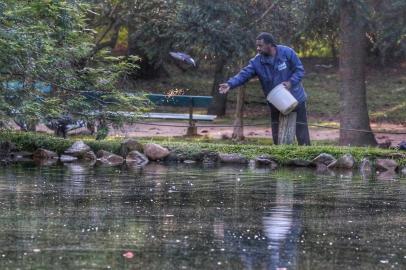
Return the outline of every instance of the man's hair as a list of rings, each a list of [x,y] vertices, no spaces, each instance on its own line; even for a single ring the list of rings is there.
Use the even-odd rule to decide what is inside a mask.
[[[263,40],[265,44],[270,44],[275,47],[276,47],[276,43],[274,37],[273,38],[272,34],[265,32],[260,33],[257,37],[256,40]]]

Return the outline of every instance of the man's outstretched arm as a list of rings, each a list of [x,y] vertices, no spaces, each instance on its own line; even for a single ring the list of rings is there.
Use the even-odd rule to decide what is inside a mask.
[[[244,84],[257,74],[256,73],[251,59],[249,63],[246,67],[245,67],[235,76],[231,78],[227,81],[227,83],[220,84],[219,91],[220,93],[224,94],[228,92],[231,89],[235,88]]]

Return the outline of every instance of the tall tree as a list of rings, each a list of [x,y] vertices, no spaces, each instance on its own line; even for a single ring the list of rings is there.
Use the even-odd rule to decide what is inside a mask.
[[[344,145],[360,146],[367,145],[376,145],[377,143],[370,127],[366,98],[365,73],[366,41],[366,21],[363,15],[360,11],[360,7],[353,1],[342,0],[340,4],[340,39],[341,43],[339,60],[340,66],[339,70],[341,80],[340,97],[340,133],[339,144]]]

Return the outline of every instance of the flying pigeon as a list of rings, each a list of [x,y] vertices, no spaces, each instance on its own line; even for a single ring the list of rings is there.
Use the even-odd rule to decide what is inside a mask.
[[[170,52],[170,55],[174,58],[178,60],[182,61],[190,65],[194,65],[192,66],[196,67],[196,63],[194,59],[190,56],[187,54],[180,52]]]

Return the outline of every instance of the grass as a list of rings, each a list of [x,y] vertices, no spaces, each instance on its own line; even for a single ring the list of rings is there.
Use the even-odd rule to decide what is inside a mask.
[[[269,139],[259,139],[249,140],[239,144],[231,140],[197,139],[173,138],[146,138],[139,141],[143,143],[152,142],[161,144],[172,149],[189,152],[196,153],[200,151],[205,150],[223,153],[238,153],[249,159],[252,159],[261,155],[267,155],[272,157],[280,163],[283,164],[292,159],[296,159],[311,160],[321,153],[329,153],[337,158],[347,153],[351,153],[358,163],[365,157],[372,159],[381,158],[394,158],[401,164],[406,164],[406,154],[403,154],[399,151],[368,147],[346,147],[340,146],[319,144],[311,146],[285,145],[273,145]]]
[[[379,67],[368,67],[366,76],[367,96],[367,102],[370,114],[371,121],[378,122],[384,122],[401,124],[405,123],[406,115],[406,68],[398,67],[387,67],[383,68]],[[339,109],[339,89],[340,85],[338,71],[337,67],[327,68],[321,68],[316,65],[324,62],[322,60],[302,59],[307,73],[303,81],[305,88],[308,93],[308,113],[313,122],[326,121],[338,121]],[[137,82],[136,88],[157,93],[164,93],[174,89],[181,89],[185,94],[210,95],[213,78],[213,71],[208,67],[193,71],[182,72],[172,67],[167,68],[172,77],[151,81],[143,81]],[[257,80],[253,80],[247,84],[246,91],[246,102],[248,103],[245,109],[245,120],[261,122],[269,118],[269,110],[265,102],[259,82]],[[228,113],[225,118],[217,120],[220,123],[229,123],[232,121],[234,112],[233,106],[235,105],[237,91],[231,91],[228,100]]]
[[[231,140],[216,140],[203,137],[195,138],[164,138],[136,138],[142,143],[157,143],[173,150],[191,155],[196,154],[204,150],[222,153],[239,153],[247,158],[252,159],[260,155],[269,155],[282,164],[286,163],[289,159],[296,159],[311,160],[321,153],[327,153],[331,154],[337,158],[342,155],[350,152],[358,162],[365,157],[372,159],[381,158],[392,158],[398,161],[402,165],[406,165],[406,154],[397,150],[393,150],[365,147],[344,147],[332,145],[326,145],[320,144],[312,146],[282,145],[272,145],[270,139],[250,139],[243,142],[245,143],[237,143]],[[62,154],[75,140],[57,138],[47,134],[18,132],[6,132],[4,131],[0,133],[0,141],[8,140],[16,144],[19,150],[33,151],[38,148],[45,148]],[[96,141],[92,138],[84,137],[82,139],[95,151],[102,149],[116,153],[119,153],[121,138],[113,137],[100,141]]]

